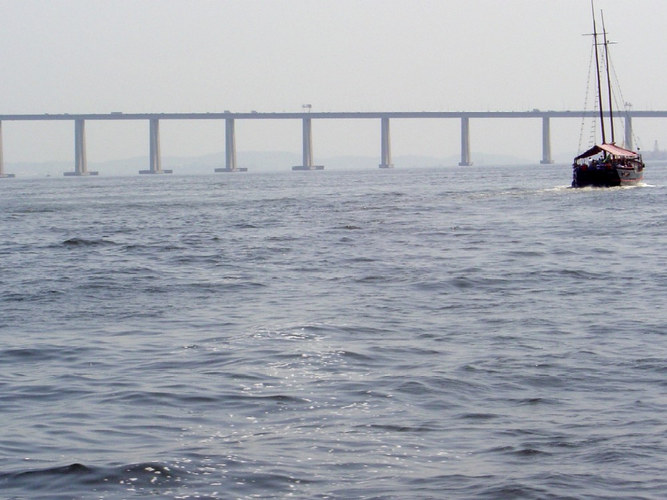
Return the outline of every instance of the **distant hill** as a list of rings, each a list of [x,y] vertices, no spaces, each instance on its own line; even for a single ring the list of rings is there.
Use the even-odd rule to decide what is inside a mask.
[[[248,151],[237,153],[237,166],[247,168],[251,172],[272,172],[289,171],[293,165],[301,165],[302,159],[300,154],[281,151]],[[190,157],[162,157],[162,169],[172,169],[175,174],[190,174],[197,175],[214,173],[214,168],[225,167],[225,154],[222,152],[206,155]],[[5,168],[6,173],[14,173],[18,177],[63,176],[64,172],[73,170],[73,162],[34,162],[6,163]],[[89,162],[88,167],[89,171],[97,171],[104,176],[118,176],[137,175],[139,171],[148,168],[148,156],[101,162]],[[324,165],[327,170],[354,170],[378,168],[380,157],[347,155],[327,158],[316,158],[316,163]],[[405,155],[393,157],[394,168],[439,167],[458,166],[459,157],[454,155],[444,158],[416,155]],[[475,152],[472,159],[475,165],[509,165],[539,163],[539,161],[524,159],[507,155],[495,155]]]

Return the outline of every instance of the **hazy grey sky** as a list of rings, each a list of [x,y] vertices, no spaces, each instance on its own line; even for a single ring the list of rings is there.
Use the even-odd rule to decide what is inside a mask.
[[[0,0],[0,11],[3,27],[0,31],[0,113],[180,112],[197,111],[298,111],[308,102],[318,111],[583,109],[589,61],[591,21],[589,0],[236,0]],[[636,109],[667,109],[667,97],[662,84],[667,66],[664,23],[667,18],[666,0],[597,0],[596,7],[604,10],[607,28],[614,41],[613,58],[625,99]],[[65,159],[72,157],[72,124],[21,124],[3,123],[5,161]],[[454,121],[392,123],[393,152],[447,156],[458,153],[458,123]],[[379,154],[379,122],[315,122],[315,157],[339,154]],[[530,156],[540,159],[540,122],[472,121],[472,150],[477,151],[530,149]],[[88,154],[91,161],[144,154],[147,150],[147,123],[87,124]],[[176,122],[162,125],[163,155],[185,155],[220,151],[224,146],[223,123]],[[300,122],[237,123],[238,150],[300,150]],[[577,148],[580,124],[577,120],[554,121],[554,152]],[[666,125],[658,120],[634,123],[646,149],[657,139],[667,147]]]

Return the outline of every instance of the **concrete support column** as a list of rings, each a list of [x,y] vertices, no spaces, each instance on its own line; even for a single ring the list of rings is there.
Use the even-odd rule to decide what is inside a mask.
[[[311,118],[303,118],[303,131],[302,135],[303,145],[303,163],[299,166],[293,166],[291,170],[323,170],[325,166],[319,165],[313,165],[312,142],[312,127]]]
[[[225,120],[226,124],[226,131],[225,129],[226,137],[226,166],[227,170],[232,171],[236,170],[237,166],[236,155],[235,126],[235,123],[234,119],[229,118]]]
[[[630,115],[625,115],[625,141],[624,145],[626,149],[632,150],[634,146],[633,143],[632,119]]]
[[[65,172],[64,176],[76,176],[97,175],[99,172],[89,172],[87,166],[86,144],[85,137],[85,120],[81,119],[75,119],[75,159],[74,172]]]
[[[466,115],[461,118],[461,161],[459,162],[459,166],[470,166],[473,164],[470,160],[470,140],[469,119]]]
[[[159,131],[159,119],[151,119],[149,129],[150,139],[149,137],[150,145],[150,149],[149,168],[152,173],[158,173],[162,170],[161,165],[161,157]]]
[[[159,130],[159,119],[155,118],[151,118],[149,121],[149,170],[142,170],[138,172],[141,174],[153,174],[172,173],[172,170],[163,170],[161,166],[161,156]]]
[[[77,119],[75,122],[75,171],[77,175],[83,175],[87,174],[87,163],[85,137],[85,121],[81,119]]]
[[[0,120],[0,178],[7,178],[14,177],[14,174],[6,174],[4,168],[3,148],[2,135],[2,123]]]
[[[390,122],[388,117],[382,117],[381,120],[381,162],[378,168],[393,168],[393,165],[391,159],[390,127]]]
[[[550,117],[546,116],[543,116],[542,121],[542,157],[541,164],[553,164],[554,162],[551,155],[550,124]]]
[[[302,155],[303,161],[302,166],[310,168],[312,165],[312,122],[310,118],[303,119],[302,136]]]
[[[235,120],[232,118],[225,118],[225,160],[226,164],[225,168],[216,168],[214,172],[226,172],[247,171],[247,168],[237,168],[236,146],[235,133]]]

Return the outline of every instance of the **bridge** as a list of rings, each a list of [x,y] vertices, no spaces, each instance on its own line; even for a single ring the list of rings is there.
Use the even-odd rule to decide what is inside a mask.
[[[461,154],[459,165],[464,166],[472,165],[470,146],[470,120],[502,118],[519,119],[539,119],[542,123],[542,164],[552,164],[550,119],[570,118],[599,117],[598,111],[534,111],[451,112],[439,111],[405,112],[320,112],[276,113],[256,112],[244,113],[224,112],[202,113],[123,113],[117,112],[102,114],[0,114],[0,177],[13,177],[14,174],[5,173],[2,145],[2,122],[23,121],[70,121],[74,123],[75,153],[74,170],[64,174],[75,176],[94,175],[98,174],[88,170],[86,154],[85,127],[86,121],[103,120],[140,120],[149,122],[149,168],[138,173],[145,174],[171,173],[171,171],[162,169],[161,162],[159,124],[163,120],[220,120],[225,122],[225,168],[215,168],[215,172],[231,172],[248,170],[237,166],[235,120],[301,120],[303,129],[302,165],[293,166],[293,170],[320,170],[325,167],[313,164],[312,129],[312,120],[379,120],[381,129],[380,158],[379,168],[392,168],[390,128],[390,120],[409,119],[460,119]],[[633,149],[632,118],[667,118],[667,111],[633,111],[618,113],[625,120],[625,147]]]

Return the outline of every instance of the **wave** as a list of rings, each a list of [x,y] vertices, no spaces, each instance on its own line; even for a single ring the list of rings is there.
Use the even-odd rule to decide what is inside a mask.
[[[137,491],[167,486],[180,478],[177,469],[165,464],[148,462],[111,467],[100,467],[74,463],[68,465],[36,469],[30,469],[11,472],[0,472],[0,489],[17,489],[24,492],[45,493],[44,498],[68,498],[93,490],[97,492],[118,489],[130,489]]]
[[[114,242],[103,238],[90,239],[75,237],[64,240],[61,244],[68,247],[73,246],[111,246],[118,244]]]

